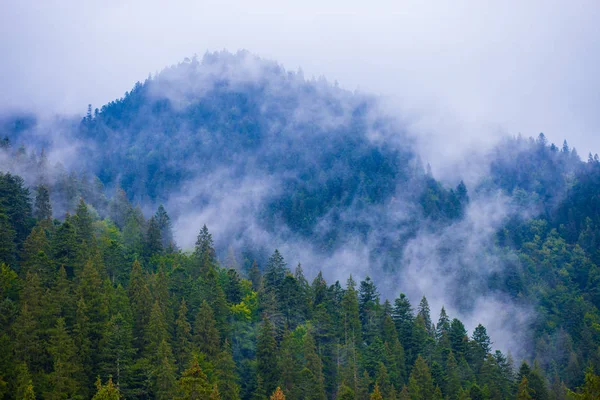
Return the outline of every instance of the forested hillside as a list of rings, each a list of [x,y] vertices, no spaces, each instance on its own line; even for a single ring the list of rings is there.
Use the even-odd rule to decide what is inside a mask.
[[[135,86],[126,96],[89,113],[81,120],[58,119],[49,123],[30,115],[2,118],[0,152],[0,398],[13,399],[122,398],[268,399],[278,387],[287,399],[531,399],[598,398],[600,391],[600,173],[599,158],[590,154],[585,163],[566,141],[558,148],[541,134],[536,139],[506,138],[485,155],[483,178],[466,186],[458,176],[452,184],[438,181],[420,159],[409,136],[398,123],[381,112],[375,99],[343,90],[322,80],[310,80],[246,53],[214,53],[176,65]]]

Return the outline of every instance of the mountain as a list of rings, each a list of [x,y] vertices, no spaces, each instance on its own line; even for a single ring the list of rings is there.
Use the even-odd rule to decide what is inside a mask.
[[[292,398],[307,395],[288,381],[273,378],[268,362],[307,366],[289,374],[316,383],[315,392],[337,399],[344,385],[353,391],[373,392],[375,383],[389,396],[411,389],[410,376],[432,379],[443,395],[455,398],[464,389],[473,398],[510,398],[527,376],[539,399],[583,385],[586,365],[600,366],[599,308],[600,162],[592,155],[583,163],[574,149],[549,144],[542,133],[536,138],[507,138],[479,156],[482,179],[464,184],[458,175],[452,185],[437,180],[422,162],[411,138],[399,119],[387,114],[376,97],[346,91],[322,79],[309,79],[245,52],[220,52],[181,62],[134,86],[124,97],[95,110],[90,106],[83,120],[58,117],[50,121],[28,114],[1,117],[0,167],[0,259],[3,263],[4,340],[17,342],[0,373],[3,377],[14,363],[24,362],[37,388],[50,392],[56,371],[52,340],[72,340],[88,359],[72,361],[83,369],[68,393],[92,393],[94,376],[112,371],[95,351],[111,351],[107,340],[120,340],[130,365],[125,390],[130,397],[158,396],[158,386],[145,386],[138,378],[159,385],[148,364],[161,351],[163,361],[187,352],[176,333],[193,321],[195,334],[212,335],[215,328],[201,323],[215,318],[218,351],[194,341],[193,350],[203,352],[197,369],[166,360],[164,375],[175,365],[179,375],[204,373],[223,390],[226,380],[211,374],[223,360],[214,354],[231,351],[243,398],[271,393],[276,380]],[[31,303],[39,292],[58,297],[65,286],[78,310],[58,300],[57,310]],[[492,352],[490,340],[500,349],[534,363],[533,371],[525,364],[517,376],[508,356]],[[33,306],[41,319],[34,339],[22,335]],[[460,372],[457,387],[447,388],[450,349]],[[165,346],[149,332],[151,314],[155,325],[166,326]],[[437,325],[431,322],[429,306],[444,310]],[[355,294],[358,302],[351,339],[348,332]],[[309,285],[302,271],[286,267],[301,262],[313,285]],[[82,315],[96,328],[82,334]],[[23,358],[29,346],[39,346],[31,351],[40,359]],[[77,300],[94,303],[93,316]],[[185,300],[190,314],[178,314],[181,300]],[[103,286],[96,298],[84,289]],[[414,314],[407,299],[421,302]],[[357,372],[369,374],[361,383],[356,381]],[[354,368],[352,384],[345,368]],[[263,390],[258,379],[271,379]],[[475,332],[470,339],[462,322]],[[450,321],[445,311],[460,318]],[[359,357],[349,364],[349,353]]]

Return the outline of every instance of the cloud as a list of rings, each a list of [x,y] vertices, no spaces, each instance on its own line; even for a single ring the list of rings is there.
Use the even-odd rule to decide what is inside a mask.
[[[598,152],[600,120],[596,108],[600,91],[598,25],[600,7],[596,1],[584,0],[570,7],[559,1],[505,2],[478,4],[463,0],[433,6],[412,0],[400,2],[382,1],[375,6],[357,1],[302,2],[298,4],[261,0],[250,3],[235,1],[178,1],[167,8],[159,1],[111,1],[96,4],[68,1],[31,2],[3,2],[0,8],[0,52],[4,60],[0,78],[0,107],[35,107],[37,111],[83,113],[87,104],[100,105],[120,96],[136,81],[179,60],[207,50],[245,49],[282,62],[290,71],[302,67],[306,76],[326,76],[347,88],[357,88],[387,96],[397,113],[414,121],[412,130],[423,142],[424,159],[431,163],[436,173],[443,171],[446,158],[461,159],[462,147],[471,143],[488,144],[504,133],[531,135],[544,131],[552,141],[559,142],[566,137],[583,153]]]

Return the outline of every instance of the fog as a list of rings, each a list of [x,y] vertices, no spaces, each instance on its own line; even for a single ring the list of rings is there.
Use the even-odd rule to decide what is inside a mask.
[[[322,3],[310,1],[291,5],[278,2],[178,1],[168,7],[158,1],[108,1],[96,4],[71,1],[3,2],[0,6],[0,55],[0,110],[30,110],[41,115],[83,114],[89,102],[97,107],[123,95],[137,81],[187,57],[224,48],[233,51],[243,49],[280,63],[289,71],[302,70],[297,76],[324,77],[343,88],[380,95],[380,108],[400,121],[422,159],[431,163],[435,177],[454,183],[462,176],[471,189],[486,170],[485,149],[505,135],[535,136],[542,130],[550,140],[561,144],[564,137],[583,154],[600,149],[598,102],[600,98],[600,42],[600,7],[594,2],[565,3],[544,1],[527,2],[505,1],[490,6],[461,0],[429,8],[416,1],[368,3],[351,1]],[[402,273],[392,275],[383,270],[385,260],[373,259],[370,250],[386,235],[393,238],[403,234],[392,227],[415,215],[401,201],[385,203],[379,210],[360,213],[354,208],[346,209],[340,219],[365,221],[375,227],[366,238],[350,238],[332,254],[324,255],[305,240],[290,237],[284,226],[268,233],[254,217],[267,198],[277,192],[282,176],[265,176],[258,171],[249,171],[240,179],[231,177],[233,167],[220,169],[190,181],[170,197],[167,208],[174,216],[178,244],[189,250],[201,224],[207,224],[219,246],[238,248],[248,244],[279,247],[291,267],[301,261],[311,277],[321,269],[329,281],[371,275],[385,298],[391,299],[405,290],[415,305],[424,293],[429,298],[435,320],[442,305],[471,329],[480,322],[486,324],[497,346],[526,356],[527,337],[521,335],[533,311],[507,299],[481,290],[487,278],[504,263],[492,247],[493,235],[510,216],[531,211],[513,208],[508,199],[498,194],[472,199],[465,217],[436,233],[424,229],[408,242],[401,258]],[[59,140],[62,132],[53,132],[55,148],[50,154],[50,160],[73,159],[82,144]],[[304,104],[297,108],[294,120],[315,118],[322,123],[344,124],[330,115],[315,115],[315,105]],[[262,75],[245,64],[241,81],[260,79]],[[369,131],[370,140],[393,143],[396,138]],[[186,100],[181,92],[162,93],[180,104]],[[207,206],[194,209],[194,198],[204,195]],[[471,307],[451,303],[460,295]],[[326,215],[319,222],[324,228],[331,222]],[[478,152],[465,161],[464,155],[476,148]],[[452,245],[452,255],[441,256]]]
[[[384,96],[391,110],[406,121],[420,141],[423,156],[440,176],[461,159],[465,148],[494,142],[500,135],[521,133],[528,137],[543,131],[551,141],[560,142],[566,137],[583,154],[600,149],[600,117],[596,110],[600,94],[600,41],[600,6],[594,1],[561,2],[557,1],[510,1],[475,4],[465,0],[425,5],[417,1],[380,1],[375,4],[353,1],[285,3],[265,0],[251,2],[178,0],[166,6],[163,2],[130,0],[93,3],[68,0],[38,1],[27,0],[18,2],[7,1],[0,3],[0,52],[3,62],[0,68],[0,108],[29,109],[49,113],[84,113],[88,103],[98,106],[123,95],[137,81],[187,57],[207,51],[247,49],[259,55],[282,63],[289,71],[301,68],[306,76],[324,76],[350,90],[357,88]]]

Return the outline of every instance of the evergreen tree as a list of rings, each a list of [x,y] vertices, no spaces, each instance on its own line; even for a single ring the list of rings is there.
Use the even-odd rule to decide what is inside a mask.
[[[383,397],[380,391],[378,384],[376,382],[373,393],[370,396],[370,400],[383,400]]]
[[[39,220],[46,220],[48,221],[52,219],[52,207],[50,201],[50,197],[48,187],[43,184],[39,184],[36,189],[36,195],[33,215]]]
[[[153,255],[158,254],[162,254],[163,250],[163,244],[161,236],[161,232],[160,227],[155,217],[154,216],[149,219],[147,228],[145,236],[145,249],[144,253],[147,258],[149,258]]]
[[[195,320],[193,341],[197,349],[210,357],[214,357],[220,352],[220,344],[219,333],[216,327],[216,322],[211,308],[205,300],[201,305]]]
[[[304,353],[305,365],[300,374],[301,383],[300,386],[302,389],[303,394],[302,398],[314,400],[325,400],[326,398],[323,372],[323,368],[321,360],[316,352],[316,345],[313,337],[310,331],[305,334],[304,341]]]
[[[236,372],[236,365],[233,359],[230,346],[228,342],[226,342],[223,349],[218,356],[215,365],[216,372],[218,380],[219,393],[222,400],[240,400],[240,389],[238,383],[238,378]]]
[[[192,365],[184,371],[178,382],[180,396],[175,398],[179,400],[208,400],[213,389],[209,383],[206,375],[199,366],[198,362],[195,358]]]
[[[212,236],[204,224],[198,235],[197,240],[195,246],[194,254],[197,259],[204,263],[208,262],[214,264],[216,260],[216,253],[214,247]]]
[[[192,342],[191,325],[188,321],[187,316],[188,311],[186,302],[182,298],[180,305],[177,319],[175,322],[175,334],[174,349],[175,357],[179,371],[183,371],[188,365],[192,359],[191,344]]]
[[[410,302],[404,293],[401,293],[399,297],[394,301],[394,305],[392,315],[399,337],[401,343],[407,353],[408,359],[411,359],[412,348],[411,350],[413,323],[414,317]]]
[[[517,400],[530,400],[534,398],[531,395],[531,389],[529,388],[528,381],[526,376],[523,376],[523,377],[520,382],[517,391],[517,397],[516,395]]]
[[[118,384],[116,386],[113,382],[110,376],[107,382],[104,386],[99,377],[96,383],[97,390],[96,394],[92,398],[92,400],[117,400],[121,399],[121,396]]]
[[[153,372],[154,384],[154,393],[157,400],[169,400],[174,397],[176,384],[176,378],[174,362],[170,345],[167,342],[164,338],[160,343],[156,352],[155,361]]]
[[[58,318],[55,327],[52,331],[48,348],[53,364],[53,370],[50,375],[49,379],[51,390],[45,396],[50,399],[61,399],[75,397],[79,395],[82,388],[81,375],[82,369],[77,356],[77,349],[65,326],[65,322],[63,318]]]
[[[100,369],[103,377],[110,377],[112,383],[112,376],[116,381],[116,386],[126,392],[130,385],[130,381],[129,376],[131,372],[134,357],[136,352],[133,346],[132,322],[127,319],[119,312],[110,318],[106,330],[102,347]]]
[[[152,297],[140,264],[136,259],[133,264],[131,271],[128,292],[129,297],[134,316],[134,334],[136,347],[140,348],[144,348],[144,333],[148,324],[151,313],[152,303]]]
[[[2,212],[2,208],[0,206],[0,262],[6,263],[10,265],[14,265],[16,260],[16,246],[15,242],[16,238],[16,234],[13,228],[10,223],[8,216]]]
[[[347,282],[347,287],[342,300],[342,312],[344,327],[344,340],[346,345],[359,346],[361,342],[361,328],[359,311],[358,294],[356,290],[356,284],[352,278],[352,276],[350,276]]]
[[[257,376],[261,379],[265,392],[270,393],[274,391],[279,380],[279,372],[277,364],[277,344],[275,338],[273,326],[267,318],[264,318],[257,340],[256,354],[257,366]]]
[[[277,388],[270,397],[270,400],[285,400],[286,398],[283,392],[280,387],[277,387]]]
[[[428,334],[433,337],[434,336],[432,320],[430,314],[430,308],[427,300],[425,296],[423,296],[419,304],[417,315],[422,317],[424,325]]]
[[[158,208],[156,213],[154,217],[157,223],[160,233],[162,244],[162,248],[167,249],[171,248],[176,250],[176,246],[174,241],[172,229],[172,225],[169,217],[162,203]]]
[[[409,380],[408,390],[412,400],[420,400],[433,399],[435,391],[430,371],[424,359],[420,356],[418,356],[413,367]]]
[[[146,345],[145,350],[147,357],[154,362],[161,362],[161,360],[156,358],[159,354],[159,349],[163,341],[166,342],[169,336],[166,320],[159,303],[157,299],[152,307],[150,317],[144,333],[145,335],[145,341]]]

